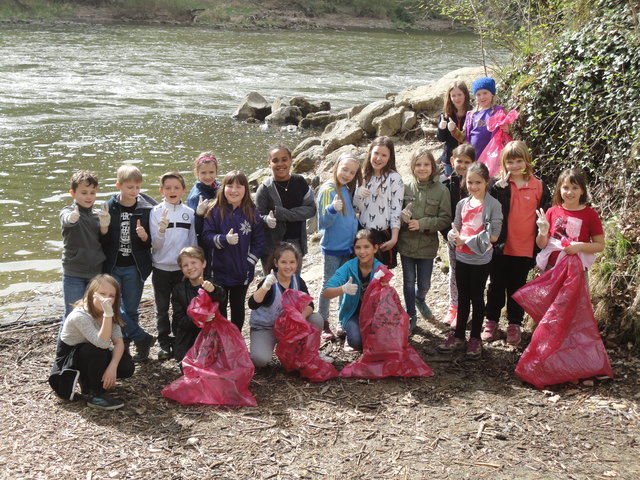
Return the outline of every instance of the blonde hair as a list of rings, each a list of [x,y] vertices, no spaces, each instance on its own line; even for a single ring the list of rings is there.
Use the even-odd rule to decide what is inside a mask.
[[[516,140],[507,143],[500,154],[500,163],[503,176],[506,176],[507,171],[506,164],[507,160],[523,159],[525,162],[525,169],[522,173],[524,180],[528,181],[533,174],[532,161],[532,157],[527,145],[522,141]]]
[[[114,314],[112,322],[120,326],[125,326],[120,314],[120,304],[121,300],[120,285],[116,279],[110,275],[106,274],[100,274],[92,278],[86,289],[82,300],[80,300],[73,305],[76,306],[83,306],[88,313],[96,319],[101,318],[102,315],[97,312],[93,303],[95,293],[100,287],[104,283],[111,285],[116,291],[112,306]]]
[[[200,247],[196,246],[190,246],[182,249],[179,253],[177,260],[178,265],[181,269],[182,265],[182,262],[185,257],[194,258],[199,260],[203,263],[207,262],[206,261],[205,254],[204,250]]]
[[[357,166],[356,172],[353,178],[346,186],[350,192],[354,192],[357,185],[362,183],[362,175],[360,163],[356,156],[350,153],[342,153],[339,157],[334,166],[332,172],[332,178],[336,190],[336,194],[341,201],[343,201],[343,207],[341,211],[342,215],[346,215],[346,207],[343,196],[342,197],[341,187],[338,180],[337,173],[341,163],[345,161],[351,160],[355,162]]]
[[[128,181],[132,181],[136,183],[142,183],[143,179],[142,173],[136,166],[128,164],[124,164],[118,168],[117,173],[117,182],[121,184]]]

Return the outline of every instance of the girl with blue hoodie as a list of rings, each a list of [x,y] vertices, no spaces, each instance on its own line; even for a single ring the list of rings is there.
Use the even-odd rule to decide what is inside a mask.
[[[324,257],[324,271],[323,284],[327,282],[343,264],[347,262],[353,252],[353,243],[358,227],[358,221],[355,215],[352,202],[354,192],[357,185],[362,183],[359,160],[352,154],[344,152],[338,159],[333,168],[332,180],[326,182],[319,189],[317,202],[318,220],[318,227],[322,235],[321,243],[321,250]],[[328,340],[335,338],[329,326],[330,300],[320,295],[319,302],[319,312],[324,320],[323,339]],[[341,327],[337,327],[340,334]]]
[[[244,173],[237,170],[228,173],[224,178],[214,206],[210,208],[205,217],[202,239],[212,263],[211,268],[215,282],[227,290],[231,313],[231,321],[241,331],[244,323],[245,311],[245,299],[248,287],[254,277],[255,265],[263,250],[265,241],[262,220],[256,207],[251,198],[248,180]],[[220,312],[227,318],[227,302],[220,303]]]
[[[373,279],[375,271],[382,263],[374,257],[379,248],[371,231],[366,228],[357,232],[354,247],[356,258],[351,259],[341,266],[325,285],[321,296],[326,299],[331,299],[343,295],[339,310],[339,321],[346,334],[344,348],[345,352],[352,352],[356,350],[362,350],[362,339],[360,331],[359,316],[362,304],[362,299],[369,284]]]

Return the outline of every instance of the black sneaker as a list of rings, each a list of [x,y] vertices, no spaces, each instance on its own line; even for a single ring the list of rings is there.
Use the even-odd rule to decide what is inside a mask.
[[[89,407],[107,411],[110,410],[115,410],[120,408],[124,406],[124,402],[120,400],[116,399],[105,393],[98,396],[91,396],[87,402],[87,404]]]
[[[136,348],[137,352],[132,358],[134,362],[140,362],[148,360],[151,347],[155,344],[156,338],[149,334],[146,340],[142,342],[136,344]]]
[[[171,347],[167,346],[163,346],[161,345],[157,355],[158,360],[163,361],[170,359],[173,355],[172,354]]]

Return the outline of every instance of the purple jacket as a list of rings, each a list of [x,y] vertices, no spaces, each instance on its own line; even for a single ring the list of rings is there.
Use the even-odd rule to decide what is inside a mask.
[[[250,222],[239,207],[234,210],[229,206],[225,212],[224,218],[222,218],[220,207],[216,206],[206,218],[201,236],[202,241],[210,253],[207,257],[211,263],[211,270],[216,282],[226,287],[242,285],[247,285],[253,280],[255,265],[262,253],[265,244],[263,223],[258,211],[254,206],[254,223]],[[238,235],[238,244],[230,245],[227,241],[226,236],[232,228]]]
[[[487,129],[487,120],[497,112],[505,109],[501,106],[495,105],[489,109],[480,111],[472,110],[467,112],[465,122],[465,142],[469,143],[474,147],[476,160],[479,159],[483,151],[497,130],[492,132]]]

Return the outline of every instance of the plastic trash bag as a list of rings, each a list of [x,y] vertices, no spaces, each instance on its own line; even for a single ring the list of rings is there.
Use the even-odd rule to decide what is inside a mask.
[[[609,360],[594,317],[582,263],[577,255],[567,255],[553,268],[527,284],[516,292],[512,296],[538,324],[534,332],[530,343],[519,360],[515,372],[518,377],[538,388],[600,375],[613,376]]]
[[[257,406],[257,402],[248,388],[254,373],[254,366],[251,360],[244,340],[239,330],[219,313],[217,302],[213,302],[206,291],[200,288],[198,296],[191,301],[187,311],[188,315],[201,330],[194,344],[186,354],[182,361],[183,375],[160,391],[163,396],[183,404],[211,404],[247,406]],[[213,320],[206,320],[213,315]]]
[[[409,316],[403,308],[398,295],[394,288],[387,284],[394,275],[383,265],[378,267],[377,272],[383,271],[385,275],[378,279],[374,277],[367,289],[363,299],[359,317],[359,321],[363,344],[363,355],[356,361],[344,367],[340,373],[341,377],[354,377],[372,379],[383,378],[391,376],[405,377],[432,376],[433,372],[416,351],[408,342]]]
[[[321,332],[313,325],[306,320],[302,313],[305,307],[311,303],[312,297],[305,293],[297,290],[287,289],[282,296],[282,303],[283,311],[274,324],[274,333],[278,342],[275,348],[276,355],[285,369],[289,371],[298,371],[301,377],[306,378],[312,382],[321,382],[338,376],[338,372],[333,365],[321,359],[318,354]]]
[[[511,125],[518,117],[518,110],[512,110],[506,115],[503,110],[499,110],[487,120],[487,129],[490,131],[496,131],[478,159],[488,167],[490,176],[495,176],[500,170],[500,154],[505,145],[509,142],[513,140],[509,134],[503,131],[500,127],[504,125]]]

